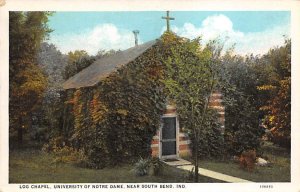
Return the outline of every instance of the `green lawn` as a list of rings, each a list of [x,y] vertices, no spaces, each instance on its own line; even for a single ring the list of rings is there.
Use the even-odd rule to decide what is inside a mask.
[[[106,168],[98,170],[77,167],[71,164],[66,164],[66,163],[57,165],[53,163],[53,156],[33,149],[24,149],[20,151],[15,150],[10,152],[9,171],[9,179],[10,183],[113,183],[141,183],[145,182],[164,183],[173,183],[192,182],[186,178],[188,178],[189,173],[166,165],[164,165],[163,174],[159,176],[154,176],[150,173],[148,176],[136,177],[132,170],[134,166],[128,164],[112,168]],[[254,172],[250,173],[239,168],[238,164],[231,161],[200,160],[200,167],[208,169],[222,173],[256,182],[290,182],[290,154],[283,149],[268,143],[262,147],[263,153],[263,157],[267,158],[272,163],[271,166],[265,167],[256,167]],[[206,183],[214,183],[219,181],[211,178],[200,176],[199,182]]]
[[[187,178],[188,172],[176,169],[165,165],[161,176],[154,176],[150,173],[148,176],[136,177],[132,170],[134,166],[130,165],[124,165],[112,168],[106,168],[98,170],[82,168],[77,167],[71,164],[61,164],[57,166],[50,162],[53,162],[53,158],[51,155],[43,153],[39,151],[30,149],[32,150],[14,151],[10,153],[9,178],[9,183],[113,183],[141,183],[145,182],[170,183],[175,183],[190,182]],[[200,177],[200,182],[210,183],[219,181],[206,177]]]
[[[244,170],[240,169],[238,164],[231,161],[223,161],[201,160],[200,163],[200,167],[208,169],[233,176],[245,179],[256,182],[291,182],[290,171],[290,154],[284,149],[273,145],[267,142],[262,148],[263,153],[263,157],[268,159],[271,163],[271,165],[266,167],[262,167],[256,166],[254,171],[252,173]]]

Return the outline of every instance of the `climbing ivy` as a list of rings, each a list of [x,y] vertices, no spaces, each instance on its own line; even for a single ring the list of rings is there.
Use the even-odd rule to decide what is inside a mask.
[[[70,117],[69,119],[74,121],[64,128],[67,130],[72,130],[67,142],[75,148],[83,150],[88,160],[87,165],[94,168],[102,168],[106,166],[116,165],[117,163],[134,160],[140,157],[147,157],[151,155],[151,141],[157,130],[160,125],[160,117],[165,107],[165,98],[163,90],[163,85],[160,80],[164,74],[162,62],[160,62],[161,52],[161,47],[158,43],[132,62],[112,73],[97,85],[91,88],[83,88],[72,90],[72,96],[69,95],[66,105],[72,106],[68,113]]]

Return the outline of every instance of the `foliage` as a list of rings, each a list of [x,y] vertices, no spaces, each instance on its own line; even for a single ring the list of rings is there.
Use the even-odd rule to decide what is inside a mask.
[[[257,87],[263,94],[267,94],[270,98],[260,109],[266,112],[266,116],[264,120],[265,126],[271,131],[272,135],[271,140],[275,143],[287,148],[290,148],[291,142],[291,40],[286,40],[284,46],[277,48],[271,49],[267,55],[263,58],[266,63],[270,66],[273,76],[272,78],[268,78],[264,83]]]
[[[52,163],[56,165],[64,163],[70,163],[83,167],[85,167],[87,163],[87,158],[84,153],[81,149],[78,150],[72,147],[68,146],[67,146],[62,137],[56,137],[51,139],[50,139],[48,143],[44,144],[43,148],[42,149],[43,152],[47,153],[51,152],[54,156]]]
[[[73,163],[81,165],[81,164],[85,163],[86,159],[85,155],[84,155],[82,150],[75,150],[74,148],[66,146],[62,147],[55,148],[53,149],[53,153],[55,156],[53,163],[57,164],[55,165],[62,163]]]
[[[249,172],[252,172],[254,170],[256,159],[256,151],[254,150],[249,150],[242,152],[242,153],[239,160],[240,166],[240,168],[245,169]]]
[[[185,129],[189,131],[192,142],[193,155],[195,159],[195,181],[198,182],[198,156],[216,154],[220,154],[219,150],[221,150],[222,142],[220,131],[215,127],[216,123],[215,122],[216,120],[213,109],[208,107],[211,94],[217,89],[218,83],[219,62],[218,61],[219,52],[213,52],[219,49],[213,41],[205,47],[204,47],[199,43],[200,39],[190,40],[177,38],[173,33],[165,33],[164,42],[171,47],[171,53],[165,61],[166,67],[166,77],[163,81],[166,87],[169,99],[175,101],[181,124]]]
[[[85,68],[89,66],[98,59],[112,55],[118,52],[119,51],[111,50],[107,51],[101,50],[94,56],[90,56],[86,51],[82,50],[75,50],[73,53],[72,51],[68,53],[68,59],[67,64],[63,72],[63,76],[65,80],[66,80],[73,76]]]
[[[148,175],[150,166],[150,160],[148,159],[144,159],[142,158],[138,160],[139,161],[135,163],[134,166],[134,172],[136,176],[143,176]]]
[[[272,49],[266,54],[262,56],[254,56],[252,55],[243,57],[235,55],[229,52],[222,58],[225,68],[224,73],[226,77],[227,84],[232,88],[223,90],[225,97],[225,128],[225,141],[229,154],[239,154],[243,151],[251,149],[255,149],[259,150],[262,135],[265,133],[265,127],[272,131],[271,140],[276,143],[289,148],[290,144],[290,41],[286,39],[286,45],[281,47]]]
[[[96,60],[101,58],[109,56],[117,53],[121,51],[119,50],[115,50],[111,49],[111,50],[106,51],[108,50],[99,50],[95,56],[95,58]]]
[[[52,31],[47,27],[48,17],[52,13],[46,12],[10,12],[9,19],[9,39],[10,43],[9,52],[9,76],[10,82],[9,86],[10,100],[9,104],[10,132],[11,145],[17,139],[19,146],[22,144],[24,129],[30,128],[32,120],[32,113],[38,108],[47,84],[47,80],[45,75],[42,70],[38,67],[36,57],[42,41],[46,38],[48,33]]]
[[[95,59],[94,58],[89,56],[87,52],[83,50],[76,50],[76,51],[68,53],[68,59],[67,64],[63,73],[64,79],[66,80],[68,79],[79,72],[83,69],[87,67],[95,61]]]
[[[224,154],[224,136],[221,131],[220,127],[221,127],[220,123],[216,120],[220,117],[219,116],[215,111],[211,110],[210,109],[207,113],[206,121],[203,126],[206,129],[203,129],[199,130],[199,136],[198,141],[199,139],[197,150],[194,145],[191,145],[192,152],[193,151],[198,150],[198,155],[201,159],[208,158],[221,158]],[[194,134],[191,133],[193,132],[189,132],[189,137],[194,144],[195,142],[195,138]]]
[[[63,74],[64,69],[68,62],[68,56],[65,56],[67,55],[61,53],[54,44],[50,44],[46,42],[43,42],[40,47],[37,57],[38,64],[45,72],[48,76],[48,85],[47,89],[49,92],[53,90],[56,91],[60,89],[61,89],[61,85],[64,81],[62,74]],[[49,95],[51,95],[50,92]]]
[[[263,115],[259,113],[259,107],[263,98],[258,93],[256,87],[258,84],[259,75],[255,68],[259,60],[255,57],[244,57],[233,55],[228,52],[222,59],[224,68],[224,72],[226,76],[226,83],[229,85],[227,89],[223,89],[225,109],[225,140],[227,153],[233,155],[240,155],[243,151],[251,149],[258,149],[260,145],[260,141],[261,137],[264,132],[263,128],[259,124],[259,118]]]
[[[62,117],[63,113],[61,92],[62,88],[61,86],[64,80],[62,74],[67,63],[67,56],[62,54],[53,44],[50,44],[43,42],[39,50],[37,58],[38,64],[46,74],[48,78],[47,81],[47,86],[44,94],[42,100],[42,105],[44,106],[34,113],[35,118],[38,121],[32,123],[37,127],[30,132],[34,132],[44,135],[40,140],[46,141],[50,138],[58,135],[62,126]],[[37,139],[38,135],[34,134],[32,139]]]

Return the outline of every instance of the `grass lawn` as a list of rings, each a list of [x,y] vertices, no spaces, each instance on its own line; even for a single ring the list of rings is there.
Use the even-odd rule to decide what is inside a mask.
[[[188,172],[187,172],[165,165],[164,168],[163,174],[159,176],[147,175],[149,176],[136,177],[132,170],[134,165],[124,165],[112,168],[106,168],[98,170],[82,168],[77,167],[71,164],[61,164],[57,166],[51,163],[53,160],[53,156],[31,149],[32,150],[16,151],[10,152],[9,179],[9,183],[142,183],[146,182],[163,183],[176,183],[189,182],[187,179]],[[220,181],[205,177],[200,177],[200,182],[211,183]]]
[[[266,143],[262,148],[263,153],[263,157],[268,159],[271,163],[271,165],[267,167],[262,167],[256,166],[254,171],[251,173],[240,169],[238,164],[231,161],[226,162],[222,161],[200,160],[200,167],[208,169],[233,176],[252,181],[257,182],[291,182],[290,170],[291,166],[290,165],[290,153],[286,152],[286,150],[282,148],[275,146],[270,143]]]
[[[73,165],[64,163],[57,165],[53,163],[54,156],[32,149],[26,149],[28,150],[17,151],[17,150],[10,152],[9,167],[9,182],[12,183],[145,183],[177,183],[192,182],[186,178],[190,175],[188,172],[164,165],[163,174],[159,176],[155,176],[150,173],[148,176],[136,177],[133,171],[133,165],[127,164],[116,167],[97,170],[94,169],[80,168]],[[253,172],[248,172],[239,168],[238,164],[231,161],[200,160],[200,167],[244,179],[256,182],[290,182],[290,153],[286,152],[286,150],[268,143],[267,143],[262,147],[263,153],[263,157],[268,159],[271,163],[271,165],[267,167],[256,167]],[[211,183],[222,182],[211,178],[200,176],[199,178],[199,182],[206,183]]]

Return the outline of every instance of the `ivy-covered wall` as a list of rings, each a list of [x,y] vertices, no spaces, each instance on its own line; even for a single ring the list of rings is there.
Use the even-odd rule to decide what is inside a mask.
[[[151,155],[151,141],[157,130],[160,124],[160,117],[165,107],[165,97],[163,91],[163,86],[160,80],[163,75],[163,69],[162,62],[160,62],[162,46],[155,45],[142,55],[116,72],[114,72],[104,79],[96,86],[67,91],[67,100],[65,103],[65,119],[64,130],[67,132],[66,137],[71,145],[78,149],[82,149],[87,157],[88,161],[88,166],[95,168],[100,168],[122,162],[127,162],[140,157],[147,157]]]

